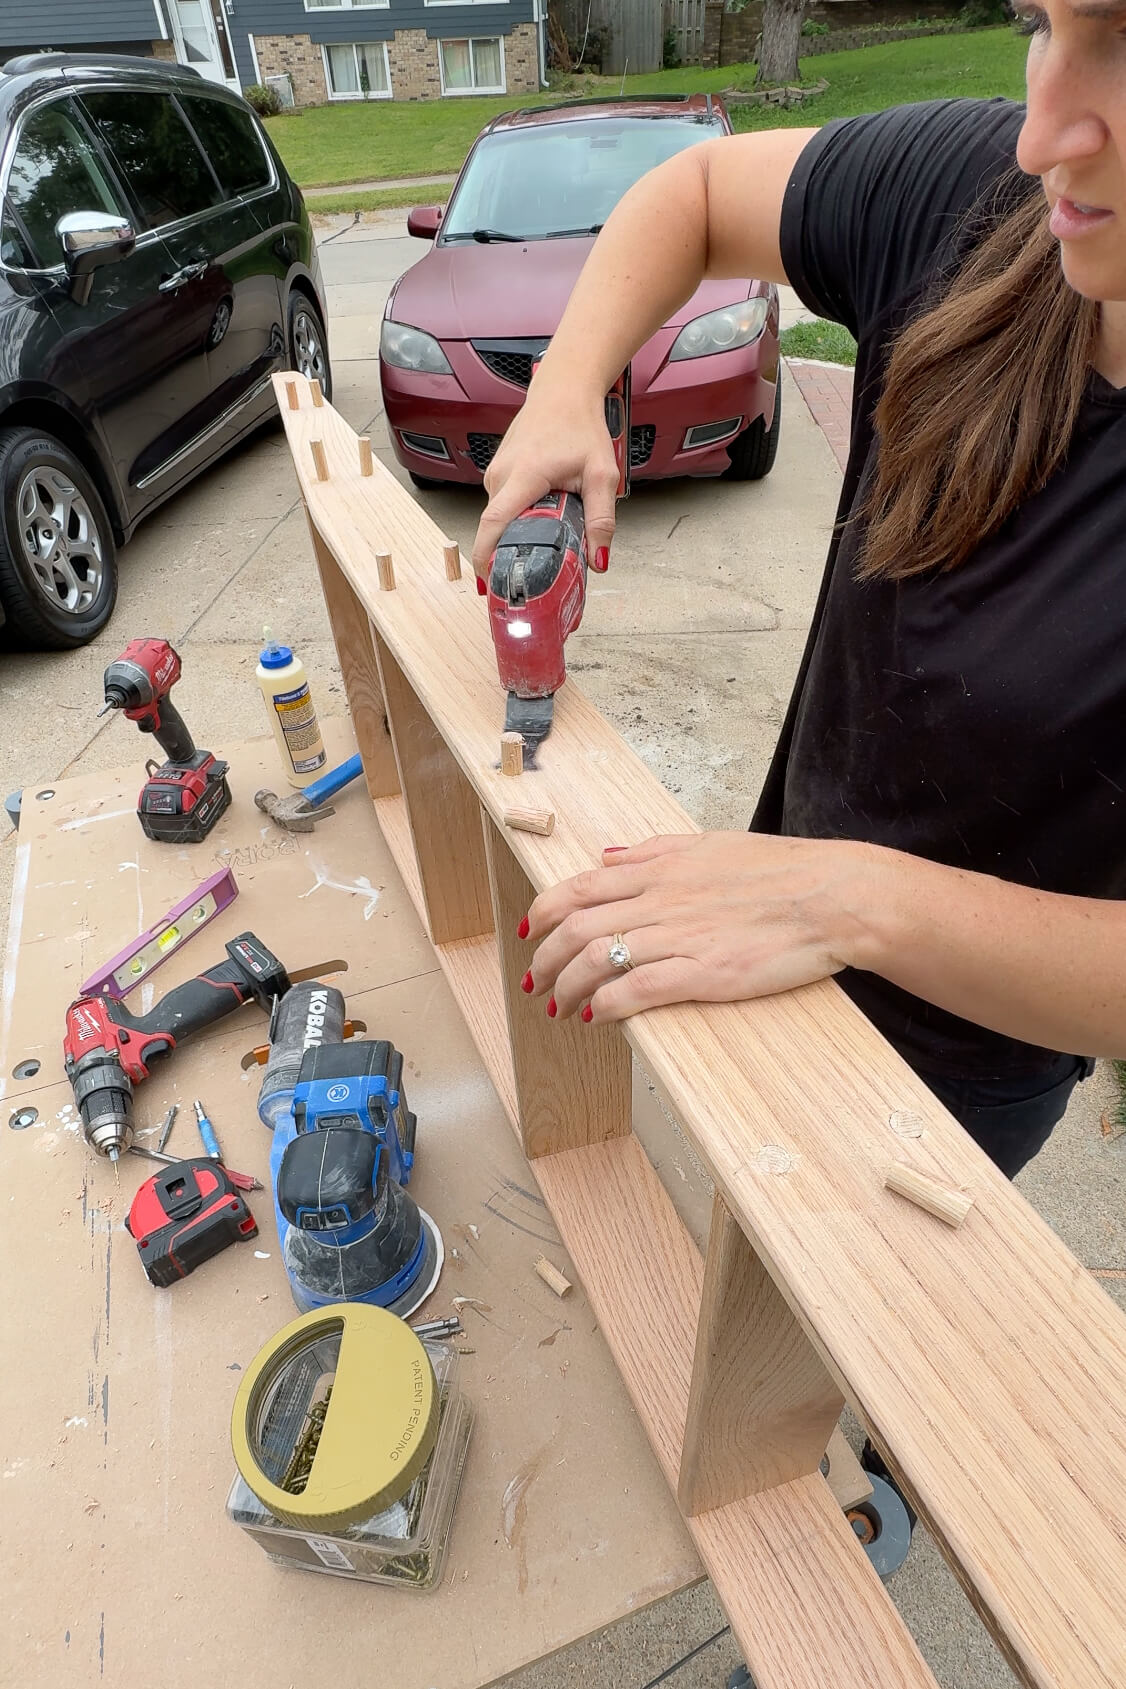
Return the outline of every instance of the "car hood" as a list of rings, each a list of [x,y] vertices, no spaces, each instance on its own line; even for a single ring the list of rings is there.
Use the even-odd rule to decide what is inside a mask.
[[[484,337],[525,338],[553,335],[581,269],[594,243],[589,237],[531,241],[525,244],[468,242],[435,247],[401,277],[386,312],[395,321],[423,329],[440,339],[465,340]],[[668,319],[669,326],[678,327],[707,311],[748,298],[748,281],[726,280],[704,282],[688,302]]]

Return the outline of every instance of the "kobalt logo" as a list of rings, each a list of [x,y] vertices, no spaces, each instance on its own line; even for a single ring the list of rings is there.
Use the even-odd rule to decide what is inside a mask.
[[[307,1049],[319,1045],[323,1042],[325,1018],[328,1000],[327,989],[322,988],[311,993],[307,1013],[305,1035],[303,1048]]]
[[[330,1086],[326,1094],[328,1100],[333,1103],[339,1103],[347,1100],[350,1094],[350,1088],[344,1084],[335,1084]]]

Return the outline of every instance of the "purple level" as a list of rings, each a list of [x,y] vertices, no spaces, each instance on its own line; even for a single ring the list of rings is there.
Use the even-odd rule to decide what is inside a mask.
[[[186,898],[172,908],[162,920],[139,937],[88,978],[79,989],[83,996],[97,995],[119,999],[149,978],[156,969],[233,901],[238,894],[238,887],[232,870],[224,869],[209,877]]]

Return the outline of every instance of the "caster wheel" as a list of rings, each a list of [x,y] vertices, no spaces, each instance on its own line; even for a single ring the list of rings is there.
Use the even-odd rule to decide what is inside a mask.
[[[911,1544],[912,1523],[905,1505],[898,1492],[883,1478],[870,1472],[869,1477],[873,1487],[872,1498],[849,1511],[847,1517],[881,1579],[887,1579],[904,1563]]]

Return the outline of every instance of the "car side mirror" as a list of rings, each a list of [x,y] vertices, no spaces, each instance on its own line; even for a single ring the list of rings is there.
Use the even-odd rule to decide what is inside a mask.
[[[132,253],[136,244],[135,233],[129,221],[113,211],[76,211],[63,216],[56,225],[56,233],[62,246],[72,299],[81,306],[87,302],[91,291],[94,271],[102,266],[121,261]]]
[[[407,225],[408,234],[415,237],[432,240],[436,237],[443,215],[443,207],[434,205],[414,207],[408,214]]]

